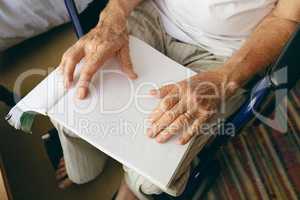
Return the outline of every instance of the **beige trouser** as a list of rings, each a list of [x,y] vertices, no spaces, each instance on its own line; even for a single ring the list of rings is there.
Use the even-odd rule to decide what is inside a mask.
[[[128,21],[128,29],[130,33],[146,42],[161,52],[179,63],[198,72],[220,66],[225,62],[226,58],[222,57],[216,56],[199,47],[181,42],[171,37],[165,32],[158,13],[152,1],[145,1],[133,12]],[[54,125],[58,130],[63,150],[67,173],[71,180],[78,184],[89,182],[98,176],[103,170],[105,163],[106,155],[81,139],[74,137],[74,134],[52,120]],[[204,134],[196,139],[190,150],[188,155],[182,166],[178,171],[173,182],[166,192],[174,196],[180,195],[184,189],[188,179],[192,161],[203,146],[204,143],[212,137],[208,134]],[[125,180],[133,192],[141,199],[149,199],[148,195],[153,194],[160,194],[162,190],[140,175],[133,170],[124,166],[125,174]],[[242,101],[242,95],[237,95],[230,99],[227,108],[225,116],[233,112]]]

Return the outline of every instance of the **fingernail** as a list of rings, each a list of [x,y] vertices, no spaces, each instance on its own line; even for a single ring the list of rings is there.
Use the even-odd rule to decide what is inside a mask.
[[[152,124],[153,122],[153,118],[148,118],[147,121]]]
[[[164,137],[161,135],[159,135],[156,139],[157,142],[159,143],[163,143],[164,141]]]
[[[153,132],[151,128],[149,128],[148,127],[147,132],[148,137],[151,137],[152,139],[153,135]]]
[[[80,99],[83,99],[85,96],[85,90],[83,88],[79,88],[77,93],[77,97]]]
[[[130,76],[131,79],[137,79],[138,77],[139,76],[135,73],[132,73]]]
[[[176,143],[179,145],[183,145],[183,140],[182,139],[178,139]]]
[[[167,132],[163,132],[157,137],[157,141],[160,143],[164,143],[169,139],[169,135],[171,135]]]

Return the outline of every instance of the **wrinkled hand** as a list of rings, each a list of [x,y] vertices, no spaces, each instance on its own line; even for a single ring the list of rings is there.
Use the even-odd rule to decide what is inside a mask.
[[[60,64],[60,68],[64,76],[65,87],[69,88],[73,81],[74,71],[77,63],[84,58],[85,64],[80,72],[79,85],[77,93],[78,98],[82,99],[87,96],[89,83],[94,75],[100,67],[104,64],[106,60],[114,56],[116,56],[120,62],[123,71],[132,79],[137,78],[137,74],[134,72],[129,53],[128,33],[126,27],[126,18],[121,15],[115,14],[113,19],[109,19],[104,11],[101,15],[99,24],[86,35],[83,37],[64,53]]]
[[[150,91],[150,94],[162,99],[157,108],[150,114],[149,121],[151,122],[151,126],[147,132],[148,136],[156,139],[159,143],[163,143],[169,140],[173,136],[178,133],[181,133],[178,143],[181,144],[185,144],[190,141],[191,138],[201,132],[201,126],[217,113],[221,102],[232,95],[238,89],[237,84],[230,82],[228,76],[222,70],[218,69],[217,70],[211,71],[203,72],[188,79],[175,84],[166,85],[159,89]]]

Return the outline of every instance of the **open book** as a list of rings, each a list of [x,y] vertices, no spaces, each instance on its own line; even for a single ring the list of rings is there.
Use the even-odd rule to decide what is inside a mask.
[[[184,146],[176,144],[175,138],[165,144],[159,144],[154,140],[147,137],[146,130],[149,126],[147,120],[149,114],[158,104],[159,100],[150,96],[148,90],[158,88],[165,84],[174,83],[187,78],[195,74],[195,73],[168,58],[145,43],[134,37],[130,37],[130,52],[134,67],[139,77],[137,80],[129,80],[126,75],[121,72],[119,63],[114,59],[107,61],[103,67],[97,73],[92,80],[89,96],[83,100],[76,99],[76,84],[83,62],[77,65],[73,87],[67,91],[64,89],[62,74],[56,69],[26,96],[10,111],[8,120],[10,124],[19,129],[24,121],[24,114],[31,112],[36,112],[48,116],[52,119],[60,123],[72,131],[79,137],[85,140],[100,150],[128,167],[133,169],[161,188],[166,189],[170,184],[174,175],[183,161],[190,146],[190,143]]]

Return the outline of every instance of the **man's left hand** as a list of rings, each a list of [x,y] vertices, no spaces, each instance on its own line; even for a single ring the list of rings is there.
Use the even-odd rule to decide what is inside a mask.
[[[230,80],[228,73],[221,67],[215,70],[200,73],[190,78],[177,83],[178,84],[172,84],[166,85],[157,90],[151,90],[150,94],[162,99],[157,107],[150,115],[149,119],[151,126],[147,131],[147,135],[152,138],[156,138],[157,142],[164,143],[176,134],[181,133],[178,143],[183,145],[189,142],[192,137],[200,133],[201,126],[217,113],[222,103],[225,103],[226,99],[234,94],[238,87],[236,83]]]

